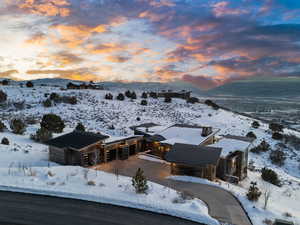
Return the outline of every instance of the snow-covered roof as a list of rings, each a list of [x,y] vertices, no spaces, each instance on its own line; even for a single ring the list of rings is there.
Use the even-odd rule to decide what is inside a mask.
[[[217,131],[218,133],[218,129],[213,129],[213,133],[205,137],[202,136],[202,127],[192,127],[176,126],[172,126],[168,128],[159,133],[158,134],[164,137],[166,140],[161,143],[167,143],[172,145],[176,143],[189,144],[194,145],[198,145],[205,141],[206,140],[212,135],[214,135]]]
[[[102,142],[106,144],[107,144],[120,141],[126,140],[139,137],[141,136],[108,136],[110,137],[106,139]]]
[[[151,135],[156,134],[164,130],[170,126],[166,126],[156,125],[158,126],[146,127],[138,127],[136,128],[137,130]]]
[[[225,157],[232,153],[236,151],[242,151],[242,152],[246,151],[251,143],[247,141],[238,140],[236,139],[222,137],[218,142],[208,146],[213,147],[222,148],[222,150],[221,157]]]

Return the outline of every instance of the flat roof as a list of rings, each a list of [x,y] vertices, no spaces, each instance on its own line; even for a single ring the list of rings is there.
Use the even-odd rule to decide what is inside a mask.
[[[179,143],[175,143],[169,152],[167,152],[165,157],[168,162],[183,164],[190,166],[202,166],[210,164],[217,165],[222,150],[221,148],[209,147],[205,146],[193,145]]]
[[[215,143],[208,146],[219,148],[222,148],[222,152],[221,157],[225,157],[234,152],[238,151],[245,152],[251,144],[253,142],[250,142],[246,140],[241,140],[230,138],[229,138],[227,136],[221,137],[221,139]]]
[[[197,126],[191,126],[175,125],[166,129],[159,133],[158,134],[162,136],[166,139],[163,143],[171,144],[172,145],[176,143],[181,143],[185,144],[198,145],[205,141],[206,140],[212,135],[213,135],[219,131],[220,130],[212,128],[212,132],[210,135],[203,137],[202,134],[203,127]]]
[[[108,136],[89,132],[85,132],[73,131],[73,132],[66,134],[60,136],[52,139],[46,142],[47,145],[52,146],[59,148],[70,148],[74,149],[79,150],[88,146],[104,140],[110,137]]]

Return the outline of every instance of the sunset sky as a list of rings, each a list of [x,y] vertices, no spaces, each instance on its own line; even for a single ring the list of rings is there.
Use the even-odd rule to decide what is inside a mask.
[[[254,76],[300,76],[300,0],[212,0],[208,1],[202,0],[1,0],[0,9],[0,77],[7,77],[19,80],[54,77],[82,80],[107,81],[157,81],[161,82],[178,81],[192,82],[205,90],[229,82]]]

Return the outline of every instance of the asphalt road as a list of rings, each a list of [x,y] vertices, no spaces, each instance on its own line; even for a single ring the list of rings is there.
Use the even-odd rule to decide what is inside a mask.
[[[78,200],[53,197],[27,194],[22,193],[6,192],[0,191],[0,224],[3,225],[176,225],[200,225],[197,223],[170,216],[158,214],[140,210],[104,204],[90,202]]]
[[[248,218],[244,210],[241,206],[238,200],[231,194],[225,190],[221,188],[205,184],[201,184],[177,181],[168,179],[166,177],[170,176],[170,169],[168,165],[150,161],[146,160],[139,159],[136,157],[132,157],[128,160],[119,162],[112,161],[114,162],[100,165],[98,169],[113,173],[114,172],[114,168],[118,167],[120,174],[127,176],[133,176],[138,168],[142,168],[147,178],[152,181],[182,192],[184,191],[204,201],[208,206],[209,210],[209,214],[214,218],[221,222],[226,223],[233,225],[252,225],[251,221]]]

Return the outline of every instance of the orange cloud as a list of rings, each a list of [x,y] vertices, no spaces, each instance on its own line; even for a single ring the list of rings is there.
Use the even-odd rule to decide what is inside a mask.
[[[3,78],[11,78],[13,74],[19,73],[19,71],[17,70],[7,70],[9,71],[0,72],[0,77]]]
[[[114,63],[123,63],[129,60],[130,58],[128,57],[113,55],[106,57],[107,60]]]
[[[50,16],[58,16],[65,17],[70,15],[70,9],[67,7],[71,4],[66,0],[17,0],[17,4],[16,2],[17,7],[30,13],[34,14]],[[14,2],[15,1],[11,0],[10,2]]]

